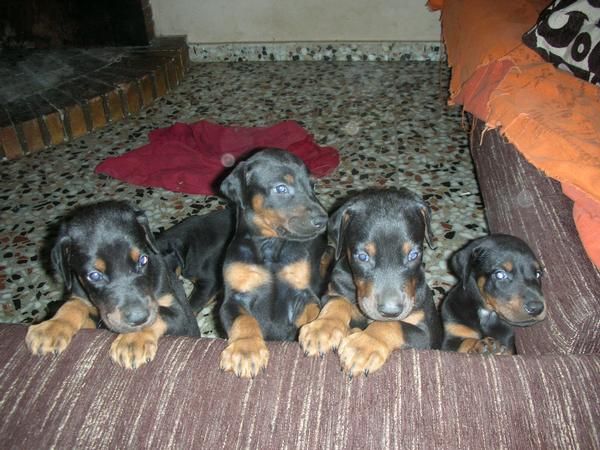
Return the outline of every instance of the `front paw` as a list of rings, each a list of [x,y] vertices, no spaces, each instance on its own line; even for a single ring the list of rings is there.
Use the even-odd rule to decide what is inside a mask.
[[[155,357],[157,350],[158,342],[151,333],[140,331],[123,334],[119,334],[111,346],[110,355],[113,361],[124,368],[130,369],[134,369],[152,361]]]
[[[342,321],[334,319],[317,318],[317,319],[305,325],[300,329],[299,338],[299,342],[304,351],[307,356],[323,355],[333,349],[334,350],[339,347],[344,337],[348,334],[349,330]]]
[[[387,344],[363,331],[352,334],[343,339],[338,352],[343,369],[352,377],[362,374],[366,375],[380,369],[389,357],[391,350]]]
[[[230,343],[221,353],[220,368],[225,371],[232,372],[238,377],[251,378],[255,376],[267,366],[269,358],[269,352],[263,339],[258,337],[246,338],[238,339]]]
[[[490,355],[508,355],[513,354],[507,347],[503,345],[497,340],[491,337],[487,337],[477,341],[468,353],[476,353]]]
[[[52,353],[58,354],[65,350],[71,341],[72,337],[76,334],[77,329],[68,322],[60,319],[50,319],[39,324],[30,326],[28,329],[26,337],[26,343],[32,354],[41,355]]]

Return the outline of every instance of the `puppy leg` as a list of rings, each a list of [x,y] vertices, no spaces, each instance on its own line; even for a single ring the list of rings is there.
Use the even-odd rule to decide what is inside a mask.
[[[97,309],[86,300],[78,297],[72,297],[59,308],[54,317],[39,324],[30,326],[27,332],[26,339],[26,344],[32,353],[41,355],[51,353],[60,353],[65,350],[71,341],[72,337],[82,328],[96,328],[95,322],[89,317],[98,315]]]
[[[464,353],[475,353],[489,355],[511,355],[513,354],[512,350],[503,345],[501,342],[491,337],[488,337],[480,339],[463,339],[456,351]]]
[[[248,378],[256,376],[259,372],[267,366],[269,357],[269,352],[266,346],[259,324],[255,318],[245,312],[243,312],[235,318],[228,332],[228,337],[229,344],[223,351],[221,355],[220,368],[225,371],[233,372],[236,376],[241,377]]]
[[[139,331],[130,333],[119,334],[111,346],[110,355],[114,362],[123,367],[130,369],[134,369],[153,360],[156,354],[158,345],[158,341],[167,331],[167,324],[160,316],[153,324]]]
[[[320,312],[320,306],[316,303],[308,303],[304,308],[302,312],[295,321],[296,328],[300,328],[308,323],[312,322],[318,317]]]
[[[325,305],[316,319],[306,324],[300,329],[299,338],[299,342],[307,356],[323,355],[331,350],[338,348],[342,340],[349,333],[349,325],[355,312],[355,308],[346,298],[339,296],[331,298]]]
[[[512,354],[511,350],[499,341],[491,337],[487,337],[483,338],[480,332],[464,324],[453,322],[448,322],[444,324],[444,340],[442,346],[443,350],[453,351],[465,353],[496,354],[494,355]]]
[[[363,373],[367,375],[381,368],[393,350],[400,347],[404,342],[402,328],[399,322],[372,322],[365,330],[359,331],[351,334],[343,339],[338,352],[343,368],[351,377],[359,375]]]
[[[365,330],[352,333],[343,339],[338,352],[344,370],[352,377],[362,374],[366,375],[380,369],[387,360],[392,351],[403,347],[420,348],[429,348],[429,334],[424,318],[424,312],[419,310],[414,312],[402,321],[378,322],[372,322]]]

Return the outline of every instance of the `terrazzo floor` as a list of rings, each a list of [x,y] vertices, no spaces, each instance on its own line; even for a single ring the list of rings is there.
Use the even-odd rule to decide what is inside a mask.
[[[317,181],[317,195],[326,208],[353,192],[372,186],[405,186],[423,195],[433,210],[432,226],[436,248],[424,250],[427,279],[438,301],[454,280],[447,268],[447,257],[466,241],[487,233],[482,203],[468,149],[468,140],[459,109],[446,107],[448,72],[443,63],[428,61],[366,62],[297,62],[244,62],[195,64],[180,86],[129,121],[117,123],[70,143],[13,161],[1,161],[0,169],[0,322],[29,322],[43,319],[48,304],[60,298],[62,287],[47,274],[43,257],[48,226],[78,204],[114,198],[128,200],[147,211],[153,230],[159,231],[190,215],[203,213],[225,203],[217,197],[188,195],[154,188],[141,188],[93,173],[94,167],[106,157],[121,154],[146,143],[148,131],[175,123],[207,119],[226,125],[264,126],[288,119],[296,120],[314,135],[318,144],[334,146],[341,152],[341,164],[333,174]],[[215,336],[214,310],[207,306],[198,316],[203,336]]]

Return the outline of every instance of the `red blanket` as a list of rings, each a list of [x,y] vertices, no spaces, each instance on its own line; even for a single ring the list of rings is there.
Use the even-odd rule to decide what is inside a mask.
[[[310,134],[294,121],[285,121],[270,127],[226,127],[206,121],[201,121],[191,124],[177,123],[170,127],[152,131],[149,135],[150,143],[120,156],[106,159],[96,167],[95,171],[132,184],[148,187],[158,187],[177,192],[208,195],[218,193],[218,182],[236,161],[253,150],[262,147],[273,147],[287,150],[301,158],[314,176],[321,177],[331,173],[339,163],[339,153],[334,147],[319,147]]]

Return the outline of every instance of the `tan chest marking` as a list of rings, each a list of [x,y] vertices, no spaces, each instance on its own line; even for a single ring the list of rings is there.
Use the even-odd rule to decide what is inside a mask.
[[[239,292],[250,292],[265,284],[269,283],[271,279],[270,273],[264,268],[258,265],[237,262],[227,265],[224,272],[224,279],[228,286]]]
[[[310,285],[311,269],[309,262],[306,260],[301,260],[286,266],[278,272],[278,278],[298,290],[308,289]]]

